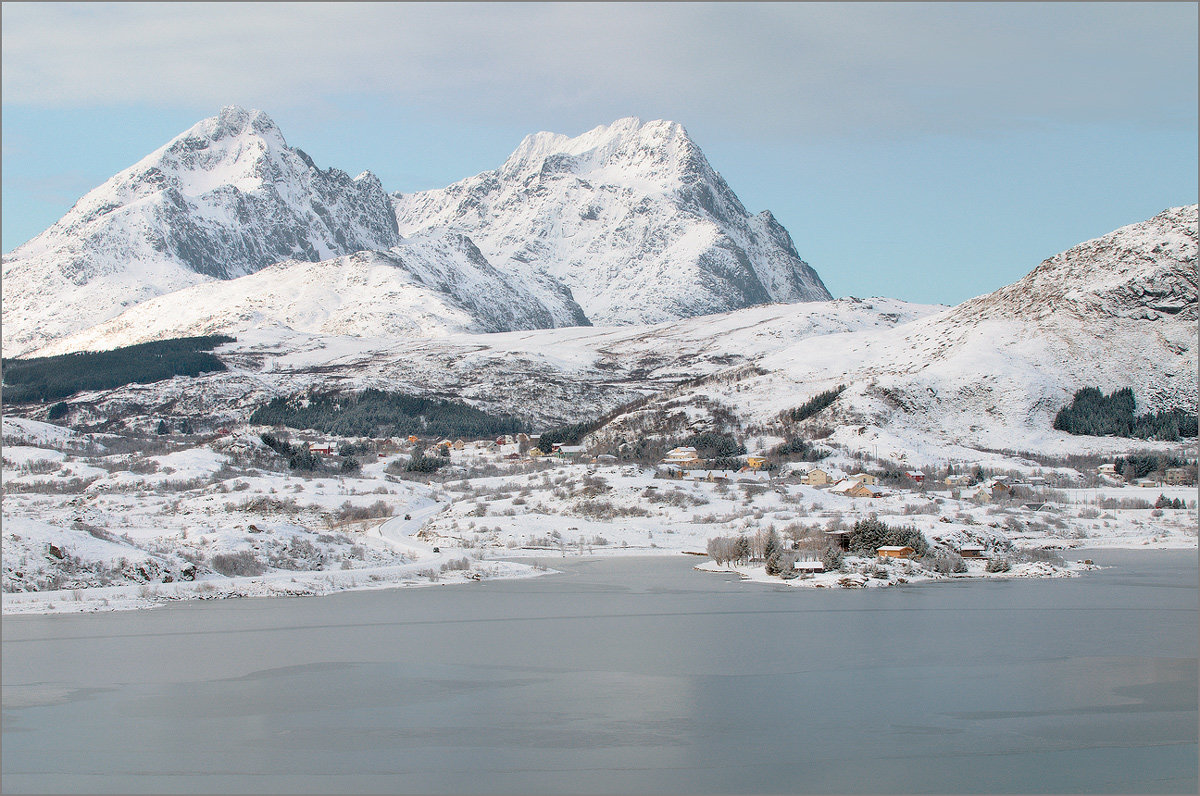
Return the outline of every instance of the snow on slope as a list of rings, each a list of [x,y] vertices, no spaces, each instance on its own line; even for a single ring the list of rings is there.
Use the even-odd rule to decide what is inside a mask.
[[[226,106],[217,117],[206,119],[81,198],[59,222],[3,258],[3,346],[6,355],[18,355],[107,319],[136,304],[159,295],[198,284],[245,275],[282,260],[323,260],[367,249],[386,249],[400,242],[390,202],[377,178],[368,171],[355,179],[336,169],[320,170],[303,151],[288,147],[274,123],[264,112]]]
[[[469,235],[494,265],[537,286],[541,301],[550,307],[560,300],[552,286],[565,285],[590,321],[597,324],[651,323],[768,303],[824,300],[831,297],[816,273],[798,255],[788,234],[767,211],[751,216],[678,123],[625,118],[573,138],[544,132],[528,136],[501,167],[438,190],[392,195],[401,234],[446,227]],[[564,305],[558,313],[558,325],[572,325],[571,307]]]
[[[729,384],[709,384],[666,399],[674,407],[706,398],[736,407],[746,419],[768,422],[815,394],[844,383],[850,386],[828,415],[848,424],[877,427],[868,443],[884,429],[902,445],[928,438],[985,448],[1060,451],[1076,449],[1081,441],[1051,430],[1054,415],[1081,386],[1096,386],[1106,391],[1131,385],[1140,411],[1171,409],[1196,410],[1196,231],[1197,207],[1172,208],[1149,221],[1123,228],[1051,258],[1019,282],[953,308],[883,332],[870,330],[824,336],[815,345],[804,341],[758,358],[754,363],[766,373],[741,376]],[[617,427],[632,421],[618,418]]]
[[[685,380],[737,366],[800,341],[855,329],[887,329],[944,308],[895,300],[846,298],[833,301],[770,305],[649,326],[578,327],[485,334],[452,333],[441,337],[332,335],[294,331],[278,325],[243,326],[236,341],[217,350],[231,370],[69,398],[73,426],[125,415],[211,417],[223,424],[244,420],[255,407],[274,396],[315,388],[362,389],[368,387],[464,400],[487,410],[518,415],[544,426],[593,417],[628,401]],[[128,343],[142,340],[131,326],[97,343],[103,348],[128,331]],[[165,336],[204,331],[202,325],[168,330]],[[148,329],[146,339],[159,336],[159,329]]]
[[[323,262],[288,261],[233,280],[202,284],[146,301],[110,320],[56,342],[37,352],[42,356],[82,350],[101,350],[165,338],[220,333],[237,336],[254,329],[278,328],[282,332],[371,337],[445,335],[454,332],[491,332],[551,326],[551,313],[526,297],[521,287],[491,267],[466,236],[437,232],[413,236],[385,252],[365,251]]]

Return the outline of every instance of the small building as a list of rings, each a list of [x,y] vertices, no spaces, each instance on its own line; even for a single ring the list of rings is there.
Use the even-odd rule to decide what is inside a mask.
[[[858,472],[860,473],[855,473],[849,476],[850,479],[871,486],[878,485],[878,480],[877,476],[867,473]]]
[[[965,486],[970,485],[972,478],[969,474],[957,474],[948,476],[944,480],[946,485],[951,486]]]
[[[680,467],[687,467],[699,465],[702,461],[698,455],[697,450],[693,447],[676,447],[669,451],[662,461],[664,463]]]
[[[925,476],[925,472],[918,470],[905,471],[905,475],[915,482],[918,483],[923,483]]]
[[[825,567],[822,561],[794,561],[794,569],[803,574],[810,574],[821,573],[825,571]]]
[[[830,481],[830,473],[821,468],[813,468],[806,473],[802,481],[805,485],[816,486],[827,485]]]
[[[912,558],[915,554],[915,549],[910,546],[884,546],[877,548],[877,555],[881,558]]]
[[[309,444],[308,448],[310,453],[328,456],[334,454],[334,447],[329,443],[318,443],[314,442]]]
[[[415,444],[419,441],[417,436],[413,435],[407,436],[407,442],[410,444]]]
[[[1117,476],[1115,463],[1106,463],[1096,467],[1096,472],[1098,475]]]
[[[758,470],[767,464],[767,457],[762,455],[751,455],[746,457],[746,466],[751,469]]]
[[[595,462],[602,464],[611,464],[619,461],[617,456],[610,454],[600,454],[595,457]]]
[[[844,551],[849,551],[849,538],[852,530],[847,529],[840,529],[838,530],[826,530],[824,532],[829,541],[831,546],[835,546]]]
[[[1165,470],[1165,482],[1169,485],[1192,485],[1196,483],[1196,476],[1195,469],[1191,467],[1172,467]]]
[[[860,481],[856,477],[841,480],[831,488],[830,493],[839,494],[851,497],[879,497],[884,494],[879,488]]]
[[[984,549],[983,546],[975,544],[964,544],[959,549],[959,555],[963,558],[983,558]]]
[[[585,447],[580,445],[573,446],[561,445],[555,449],[555,455],[565,458],[572,458],[577,457],[586,453]]]
[[[1139,487],[1156,487],[1161,484],[1153,478],[1146,477],[1146,478],[1135,479],[1134,486]]]
[[[535,459],[540,458],[546,455],[540,448],[535,446],[529,449],[528,456]]]
[[[507,454],[504,458],[507,460],[516,460],[520,459],[520,454],[515,452]]]
[[[454,441],[453,446],[455,450],[461,450],[465,449],[466,445],[465,441],[460,438]]]

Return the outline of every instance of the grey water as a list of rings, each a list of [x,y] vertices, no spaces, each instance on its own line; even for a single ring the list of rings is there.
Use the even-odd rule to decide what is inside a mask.
[[[1108,567],[1073,579],[947,582],[868,590],[815,590],[759,585],[693,570],[691,557],[547,560],[561,575],[435,588],[354,592],[319,598],[229,600],[178,604],[149,611],[80,615],[6,617],[3,621],[3,722],[1,766],[3,792],[572,793],[1197,793],[1199,575],[1196,551],[1097,551],[1087,554]]]

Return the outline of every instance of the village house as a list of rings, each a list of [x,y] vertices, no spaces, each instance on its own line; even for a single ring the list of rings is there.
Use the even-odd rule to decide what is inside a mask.
[[[455,450],[461,450],[465,449],[466,445],[465,441],[460,438],[454,441],[453,446]]]
[[[535,459],[540,458],[546,455],[541,449],[535,446],[531,448],[528,452],[528,456]]]
[[[554,455],[564,458],[576,458],[586,453],[586,447],[579,445],[574,446],[560,445],[555,448]]]
[[[1116,465],[1113,463],[1106,463],[1096,467],[1096,472],[1098,475],[1115,477],[1117,475],[1116,470]]]
[[[957,474],[948,476],[944,480],[946,485],[951,486],[965,486],[970,485],[972,478],[969,474]]]
[[[959,549],[959,555],[963,558],[983,558],[984,547],[976,544],[964,544]]]
[[[831,493],[844,495],[851,497],[878,497],[883,494],[881,490],[866,483],[860,480],[856,477],[840,479],[830,490]]]
[[[880,558],[912,558],[915,554],[915,549],[910,546],[884,546],[877,548],[877,556]]]
[[[1168,485],[1193,485],[1196,481],[1195,469],[1191,467],[1175,467],[1173,468],[1167,468],[1165,472],[1165,480]]]
[[[327,442],[311,442],[308,447],[310,453],[327,456],[334,454],[335,450],[332,444]]]
[[[767,462],[767,457],[763,455],[749,455],[746,459],[746,466],[751,469],[758,470],[762,468]]]
[[[812,486],[820,486],[830,483],[830,473],[823,469],[819,468],[813,468],[806,473],[803,480],[804,484]]]
[[[800,573],[809,575],[817,573],[821,573],[825,571],[825,567],[822,561],[798,561],[794,561],[794,570]]]
[[[873,486],[878,484],[878,479],[876,475],[860,472],[849,475],[848,479],[856,481],[868,485]]]
[[[919,470],[911,470],[905,472],[905,475],[915,482],[918,483],[923,483],[925,476],[924,472]]]
[[[689,467],[699,465],[702,461],[699,457],[696,448],[692,447],[676,447],[669,451],[662,461],[665,464],[673,465],[679,467]]]
[[[831,545],[845,551],[849,551],[849,538],[851,534],[851,529],[838,529],[836,530],[826,530],[824,532]]]

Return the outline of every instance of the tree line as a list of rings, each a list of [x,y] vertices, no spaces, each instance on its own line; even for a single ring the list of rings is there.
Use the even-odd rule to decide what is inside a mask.
[[[1076,392],[1071,404],[1059,410],[1053,422],[1053,428],[1073,435],[1114,436],[1171,441],[1197,436],[1197,419],[1195,415],[1178,410],[1153,412],[1137,415],[1133,391],[1130,387],[1119,388],[1106,396],[1096,387],[1085,387]]]
[[[222,335],[210,335],[154,341],[97,352],[79,352],[55,356],[19,359],[3,358],[3,403],[24,403],[54,401],[85,391],[113,389],[130,384],[147,384],[179,376],[196,376],[202,373],[225,371],[226,365],[210,351],[218,345],[234,342],[235,338]],[[56,414],[62,416],[67,408],[63,407]]]
[[[527,425],[513,416],[497,416],[459,402],[426,398],[395,392],[368,389],[358,393],[314,392],[275,398],[257,409],[250,417],[250,423],[265,425],[284,425],[292,428],[317,430],[330,435],[350,437],[426,436],[482,438],[525,431]]]

